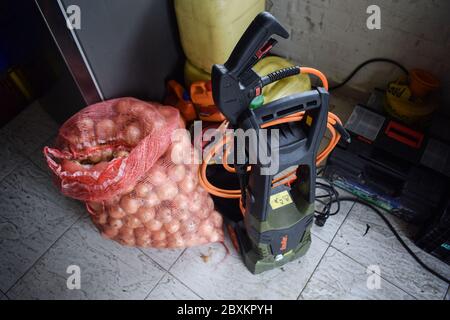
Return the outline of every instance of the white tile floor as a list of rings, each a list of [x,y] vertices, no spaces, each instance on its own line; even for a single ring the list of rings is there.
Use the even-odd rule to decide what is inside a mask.
[[[89,220],[81,203],[63,197],[54,186],[43,161],[40,149],[54,137],[58,127],[42,109],[36,102],[0,131],[0,191],[0,299],[201,299],[446,299],[450,299],[447,285],[422,269],[406,254],[379,218],[361,206],[345,203],[339,215],[331,217],[324,228],[313,227],[313,245],[304,257],[281,268],[255,276],[247,271],[238,255],[233,251],[227,257],[223,245],[217,244],[183,250],[143,250],[122,247],[115,243],[102,239]],[[68,265],[78,265],[81,269],[81,290],[67,290]],[[367,266],[378,265],[382,283],[380,289],[372,290],[367,287]],[[450,276],[450,267],[437,259],[414,248],[424,260],[445,275]],[[350,106],[352,101],[334,98],[338,110]],[[391,221],[399,228],[405,228],[403,223],[390,216]],[[367,224],[372,227],[364,237]],[[201,256],[209,256],[206,262]]]

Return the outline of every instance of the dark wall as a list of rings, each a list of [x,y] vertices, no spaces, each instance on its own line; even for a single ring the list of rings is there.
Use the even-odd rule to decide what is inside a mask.
[[[172,1],[150,0],[135,0],[131,1],[121,0],[62,0],[63,6],[78,5],[81,10],[81,30],[75,30],[76,35],[89,63],[100,90],[105,99],[123,96],[133,96],[144,99],[159,100],[163,99],[165,88],[165,80],[171,77],[177,77],[182,69],[183,55],[179,43],[176,21]]]

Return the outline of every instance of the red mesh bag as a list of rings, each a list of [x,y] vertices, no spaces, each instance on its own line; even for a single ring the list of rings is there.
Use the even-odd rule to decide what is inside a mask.
[[[60,129],[55,148],[45,147],[44,153],[49,167],[55,175],[62,194],[84,201],[93,221],[104,237],[118,241],[124,245],[145,247],[168,248],[179,248],[223,241],[222,220],[221,215],[215,210],[211,197],[198,183],[198,165],[191,163],[185,165],[186,157],[193,159],[194,155],[189,136],[186,132],[177,130],[182,127],[179,112],[174,108],[154,103],[149,103],[130,98],[124,98],[106,101],[87,107],[68,120]]]

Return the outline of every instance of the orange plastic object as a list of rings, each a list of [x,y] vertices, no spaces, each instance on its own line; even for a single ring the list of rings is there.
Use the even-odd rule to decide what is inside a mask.
[[[167,95],[165,100],[165,104],[174,106],[179,110],[183,118],[186,122],[190,122],[196,120],[197,116],[195,108],[193,104],[187,95],[188,95],[187,91],[179,83],[174,80],[170,80],[167,85]]]
[[[201,121],[216,122],[221,122],[225,120],[225,118],[214,103],[212,92],[211,81],[196,81],[191,86],[191,98],[197,110],[197,113]]]
[[[415,97],[419,98],[423,98],[427,96],[430,92],[435,90],[440,87],[440,82],[434,75],[427,71],[420,69],[415,69],[410,71],[410,82],[409,86],[412,93]]]

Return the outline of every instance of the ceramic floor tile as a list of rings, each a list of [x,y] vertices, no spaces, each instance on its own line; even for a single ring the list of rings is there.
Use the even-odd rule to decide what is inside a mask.
[[[32,154],[28,156],[29,160],[35,164],[38,167],[50,175],[52,174],[50,169],[49,169],[43,153],[43,148],[46,146],[52,146],[56,138],[57,137],[53,136],[52,137],[38,147]]]
[[[142,252],[146,254],[162,267],[167,270],[169,270],[169,269],[182,253],[183,253],[184,249],[155,249],[151,248],[153,249],[140,249]]]
[[[199,300],[202,299],[198,296],[178,280],[171,275],[170,274],[166,274],[156,287],[152,291],[149,295],[146,300]]]
[[[313,275],[300,296],[300,299],[305,299],[342,300],[410,300],[415,298],[380,277],[378,283],[367,277],[375,275],[367,272],[366,268],[338,251],[330,246]],[[379,285],[378,289],[367,285],[373,285]]]
[[[445,299],[446,300],[450,300],[450,285],[447,291],[447,293]]]
[[[1,291],[0,294],[0,300],[8,300],[8,299]]]
[[[407,292],[420,299],[443,299],[447,289],[447,284],[426,271],[416,263],[413,259],[404,249],[379,217],[369,209],[356,203],[332,243],[333,246],[347,255],[365,266],[374,265],[379,265],[382,277]],[[413,243],[404,237],[409,246],[429,265],[446,276],[450,278],[450,267],[437,259],[423,252],[412,244]],[[396,225],[396,229],[403,229],[397,226],[403,224],[399,220],[388,214],[385,215]]]
[[[18,168],[0,183],[0,290],[6,292],[17,280],[85,211],[83,206],[78,202],[67,198],[60,194],[49,177],[28,160],[22,166]]]
[[[103,239],[92,224],[89,218],[83,218],[78,222],[67,232],[55,244],[21,280],[8,292],[8,296],[12,299],[144,299],[166,272],[160,268],[147,256],[137,249],[122,246],[112,241]],[[81,283],[80,290],[68,290],[67,285],[68,275],[67,268],[71,265],[79,266]]]
[[[16,168],[22,164],[27,159],[21,155],[19,151],[14,148],[0,132],[0,152],[2,156],[0,159],[0,181],[2,180]]]
[[[327,242],[331,242],[353,205],[353,203],[349,202],[342,202],[340,206],[340,210],[338,214],[329,217],[323,227],[319,227],[314,222],[312,226],[311,232],[318,237]],[[337,189],[340,195],[345,197],[351,195],[345,191],[341,189]],[[316,201],[316,210],[320,210],[323,209],[323,204]],[[333,204],[331,209],[333,213],[337,209],[337,204]],[[324,192],[318,189],[316,193],[318,195],[324,194]]]
[[[188,249],[183,254],[171,269],[170,272],[181,281],[204,299],[296,299],[317,265],[327,248],[327,244],[313,235],[312,246],[305,256],[282,267],[257,275],[251,274],[244,265],[241,258],[231,245],[229,239],[226,239],[226,244],[230,249],[230,254],[226,256],[226,250],[222,244],[216,244]]]
[[[0,135],[11,145],[24,155],[28,156],[42,144],[57,133],[59,126],[45,111],[38,102],[34,102],[10,122],[1,129]]]

